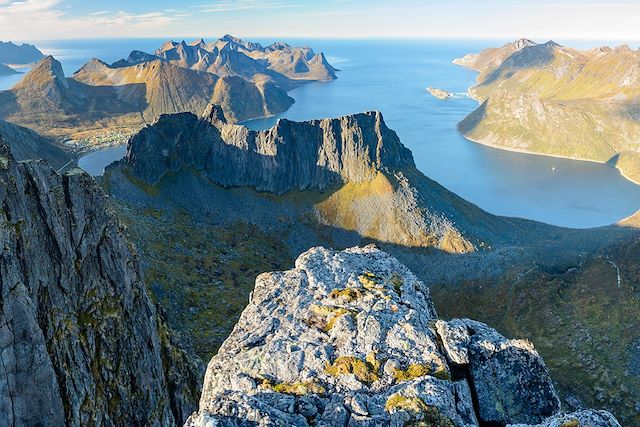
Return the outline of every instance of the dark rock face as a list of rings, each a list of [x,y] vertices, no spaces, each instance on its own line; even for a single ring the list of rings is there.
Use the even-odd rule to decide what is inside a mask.
[[[448,322],[437,321],[436,327],[449,361],[459,370],[466,372],[472,382],[478,405],[478,415],[482,422],[498,424],[539,423],[560,410],[560,403],[547,369],[531,343],[523,340],[508,340],[484,324],[467,319],[461,320],[456,319]]]
[[[126,240],[101,191],[88,175],[77,170],[63,176],[56,174],[44,162],[36,161],[21,163],[15,161],[6,145],[0,141],[0,239],[3,249],[0,259],[0,425],[174,425],[192,410],[198,384],[194,369],[184,353],[172,344],[147,294],[134,250]]]
[[[214,183],[227,187],[245,186],[278,194],[294,190],[323,190],[340,183],[370,181],[383,167],[392,170],[414,166],[412,154],[400,142],[396,134],[386,126],[380,112],[368,112],[339,118],[297,122],[281,120],[272,129],[258,132],[239,126],[201,119],[189,113],[161,117],[155,124],[142,130],[130,140],[127,154],[123,161],[137,177],[149,183],[157,182],[165,173],[183,168],[191,168],[201,171]]]
[[[466,319],[446,322],[438,319],[427,288],[405,267],[392,257],[372,246],[338,252],[319,247],[311,249],[298,258],[294,269],[284,272],[266,273],[258,277],[250,302],[231,335],[209,363],[199,409],[187,422],[188,427],[205,426],[287,425],[300,426],[388,426],[417,425],[453,427],[522,425],[569,426],[561,423],[576,420],[595,427],[619,427],[615,418],[606,412],[587,411],[571,414],[560,414],[559,400],[543,361],[529,342],[505,338],[484,324]]]

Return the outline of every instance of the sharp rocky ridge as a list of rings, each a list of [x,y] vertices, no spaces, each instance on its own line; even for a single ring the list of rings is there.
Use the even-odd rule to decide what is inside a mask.
[[[250,302],[230,336],[209,363],[199,408],[186,423],[187,427],[206,426],[284,425],[295,426],[394,426],[419,425],[445,427],[488,426],[620,426],[614,417],[606,411],[585,410],[572,413],[561,413],[559,399],[544,362],[528,341],[507,339],[485,324],[467,319],[439,320],[427,289],[405,266],[373,246],[338,252],[320,247],[311,249],[298,258],[292,270],[259,275]]]
[[[412,155],[400,142],[396,133],[388,128],[380,112],[369,112],[336,118],[298,122],[280,119],[273,128],[263,131],[254,131],[242,126],[227,124],[221,108],[210,104],[202,118],[190,113],[161,116],[153,126],[146,127],[130,140],[127,154],[122,162],[130,168],[136,176],[150,183],[158,182],[167,172],[188,168],[199,170],[216,184],[227,187],[245,186],[277,194],[281,194],[295,190],[323,190],[341,183],[371,181],[380,170],[396,171],[415,166]]]
[[[57,174],[43,161],[16,162],[7,146],[0,139],[0,239],[3,249],[0,258],[0,425],[15,426],[145,425],[169,426],[181,423],[194,408],[199,380],[196,365],[172,342],[166,326],[158,314],[146,291],[135,251],[125,238],[119,223],[109,208],[105,195],[90,176],[76,169],[64,175]]]

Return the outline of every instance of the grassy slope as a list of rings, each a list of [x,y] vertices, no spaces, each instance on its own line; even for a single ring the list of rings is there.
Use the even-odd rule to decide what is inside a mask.
[[[282,241],[275,236],[264,233],[252,224],[237,222],[230,227],[213,225],[196,220],[183,210],[159,210],[152,208],[140,210],[118,205],[118,214],[127,226],[129,237],[137,246],[140,253],[147,283],[151,287],[156,300],[164,309],[168,316],[168,323],[182,335],[184,340],[203,361],[208,361],[227,337],[246,305],[257,275],[263,272],[288,269],[293,265],[293,259]]]
[[[469,139],[500,148],[612,163],[630,179],[640,183],[640,171],[631,159],[640,149],[640,115],[636,105],[640,96],[640,72],[636,71],[640,53],[626,48],[580,51],[561,47],[547,48],[535,45],[527,57],[524,50],[508,59],[498,68],[479,76],[478,85],[470,90],[473,96],[484,103],[460,123],[459,129]],[[549,60],[530,66],[518,67],[519,55],[528,58],[549,55]],[[618,163],[612,160],[619,153],[632,153]]]

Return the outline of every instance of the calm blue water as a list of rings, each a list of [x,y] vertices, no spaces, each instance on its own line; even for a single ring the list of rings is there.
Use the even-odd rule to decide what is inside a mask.
[[[438,100],[427,93],[425,87],[432,86],[462,94],[474,83],[475,73],[451,64],[453,58],[504,42],[414,40],[374,41],[290,40],[291,44],[308,44],[318,51],[323,50],[331,63],[341,69],[339,77],[335,82],[307,84],[289,93],[296,101],[292,108],[278,117],[248,122],[247,126],[256,129],[267,129],[280,117],[301,120],[336,116],[374,109],[382,111],[388,126],[396,131],[404,144],[412,150],[419,169],[449,189],[494,214],[517,216],[570,227],[589,227],[613,223],[635,212],[640,206],[640,187],[624,179],[616,170],[605,165],[509,152],[486,147],[467,141],[458,134],[455,128],[456,123],[477,106],[476,102],[463,96],[447,101]],[[127,56],[131,49],[151,51],[160,46],[163,40],[140,39],[78,42],[38,42],[42,50],[61,60],[66,73],[70,74],[92,57],[98,57],[108,62]],[[103,153],[93,153],[81,160],[80,164],[93,174],[101,173],[105,165],[123,154],[123,149],[109,149]]]

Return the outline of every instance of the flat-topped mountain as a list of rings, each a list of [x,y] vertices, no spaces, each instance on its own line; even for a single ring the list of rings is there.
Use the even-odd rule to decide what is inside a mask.
[[[285,91],[307,81],[330,80],[335,78],[335,71],[321,54],[317,54],[310,48],[295,48],[282,43],[266,47],[236,39],[229,36],[209,44],[201,40],[193,44],[166,42],[154,55],[134,50],[128,58],[110,65],[94,58],[70,77],[66,77],[59,62],[52,57],[46,57],[35,66],[16,87],[9,91],[0,92],[0,118],[34,129],[47,136],[85,140],[91,136],[113,130],[133,131],[155,120],[161,114],[192,111],[199,113],[211,102],[220,105],[229,121],[235,122],[275,115],[288,109],[294,101]]]
[[[109,207],[105,195],[90,176],[76,169],[66,175],[58,175],[43,161],[17,162],[6,145],[0,139],[0,239],[3,249],[0,256],[0,337],[2,360],[0,367],[0,425],[170,425],[181,424],[194,408],[199,385],[197,368],[186,354],[175,345],[147,292],[135,250],[125,238],[122,227]]]
[[[19,45],[12,42],[6,42],[0,41],[0,64],[23,65],[39,61],[46,56],[34,46],[26,43]]]
[[[245,127],[228,124],[213,104],[202,119],[190,113],[174,116],[164,115],[153,125],[142,130],[130,140],[128,151],[122,162],[138,177],[152,184],[158,182],[166,173],[188,167],[200,170],[215,184],[230,187],[246,186],[280,195],[293,190],[312,190],[319,191],[348,182],[359,183],[373,180],[381,169],[398,170],[415,166],[411,153],[400,142],[396,134],[387,127],[380,113],[372,112],[337,118],[299,122],[282,119],[271,129],[264,131],[252,131]],[[167,137],[167,132],[171,132],[173,137]]]
[[[373,246],[338,252],[316,247],[299,256],[292,270],[262,274],[258,277],[249,303],[232,333],[209,363],[198,410],[185,424],[190,427],[215,425],[240,426],[250,424],[302,426],[317,425],[424,425],[442,427],[464,427],[488,425],[619,427],[617,420],[608,411],[584,411],[560,414],[560,402],[544,362],[530,343],[523,340],[508,340],[486,325],[467,319],[439,320],[427,289],[405,266]]]
[[[244,187],[279,195],[291,192],[328,192],[326,199],[313,207],[324,223],[353,230],[371,238],[410,246],[435,247],[448,252],[466,252],[475,250],[475,245],[494,236],[499,226],[484,229],[481,225],[484,221],[493,222],[495,218],[450,193],[417,171],[411,154],[400,142],[396,134],[386,126],[380,113],[372,112],[331,119],[296,122],[281,120],[270,130],[253,132],[245,127],[226,123],[218,107],[211,106],[202,119],[190,113],[161,116],[155,124],[147,127],[131,138],[126,156],[119,164],[123,171],[150,185],[162,185],[163,179],[173,174],[190,170],[200,174],[213,184],[227,188]]]
[[[624,46],[613,48],[605,47],[583,51],[562,46],[552,41],[542,44],[528,43],[506,57],[499,51],[484,51],[477,85],[470,89],[470,94],[481,102],[481,106],[459,124],[460,131],[471,140],[502,148],[610,163],[618,167],[630,179],[640,181],[639,169],[636,165],[640,148],[640,124],[637,105],[640,100],[640,72],[637,65],[640,60],[640,51]]]

